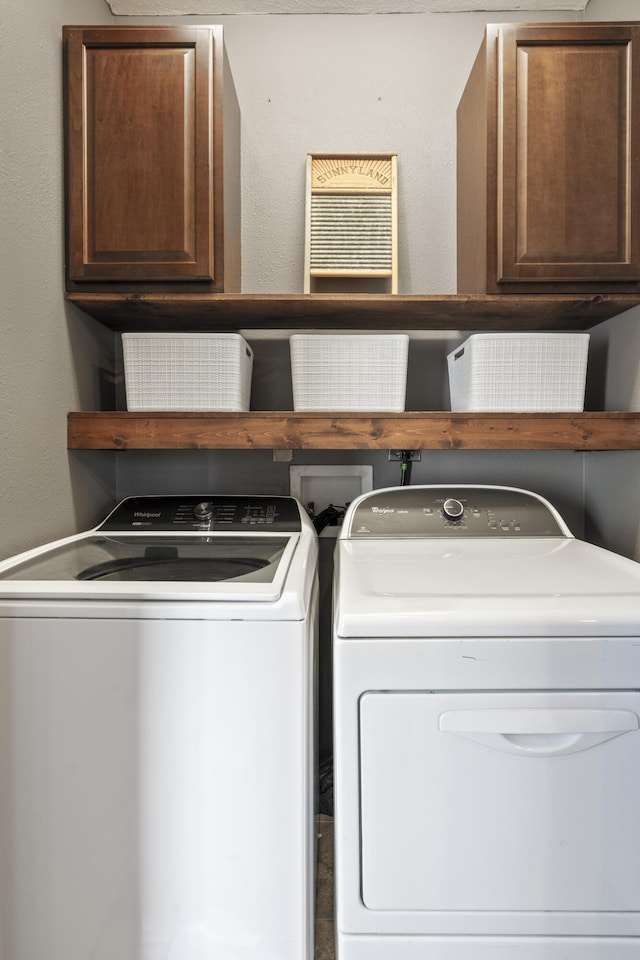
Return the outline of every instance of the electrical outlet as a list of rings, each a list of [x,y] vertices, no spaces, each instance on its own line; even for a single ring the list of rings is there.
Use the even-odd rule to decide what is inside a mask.
[[[402,461],[405,455],[407,456],[407,460],[412,462],[421,461],[421,450],[388,450],[388,461]]]

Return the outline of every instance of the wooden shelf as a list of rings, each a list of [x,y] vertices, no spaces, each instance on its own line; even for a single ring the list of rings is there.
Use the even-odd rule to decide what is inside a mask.
[[[67,293],[66,299],[103,324],[116,331],[178,331],[295,330],[316,329],[415,331],[430,329],[455,330],[506,330],[510,331],[587,329],[640,304],[640,295],[594,295],[584,296],[554,295],[498,296],[457,294],[448,296],[340,294],[255,295],[251,294],[182,294],[87,293]]]
[[[454,450],[491,449],[607,451],[640,449],[640,413],[602,412],[539,414],[422,412],[409,412],[392,414],[279,412],[215,413],[74,412],[68,415],[68,448],[77,450],[278,449],[353,450],[358,449],[441,449]]]
[[[148,413],[116,412],[70,413],[68,420],[68,448],[77,450],[278,449],[354,450],[359,449],[441,449],[626,450],[640,449],[640,413],[594,412],[567,414],[468,414],[444,412],[407,412],[399,414],[267,412],[245,413]],[[309,329],[416,331],[425,330],[572,330],[588,328],[640,304],[640,296],[612,295],[571,296],[561,295],[494,296],[468,295],[435,296],[304,294],[280,295],[225,294],[182,294],[69,293],[66,299],[115,331],[258,331],[265,335]]]

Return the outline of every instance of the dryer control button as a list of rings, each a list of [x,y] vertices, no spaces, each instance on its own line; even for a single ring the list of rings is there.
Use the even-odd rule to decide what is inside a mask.
[[[454,498],[448,498],[443,505],[443,513],[446,519],[454,521],[461,520],[464,514],[464,508],[462,503],[458,500]]]

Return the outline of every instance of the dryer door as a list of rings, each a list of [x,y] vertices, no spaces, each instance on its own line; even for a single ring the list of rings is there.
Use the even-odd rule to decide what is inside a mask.
[[[500,693],[369,692],[360,701],[361,743],[362,894],[365,907],[375,911],[640,911],[640,822],[637,799],[640,785],[640,693],[632,692]]]

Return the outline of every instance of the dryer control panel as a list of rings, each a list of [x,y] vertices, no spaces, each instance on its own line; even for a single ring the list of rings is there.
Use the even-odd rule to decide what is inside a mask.
[[[103,531],[134,531],[149,530],[178,532],[182,531],[287,532],[297,532],[301,530],[300,509],[296,500],[289,497],[204,495],[200,496],[185,496],[133,497],[122,501],[99,527]]]
[[[345,519],[341,536],[347,538],[503,537],[556,537],[571,536],[570,532],[555,509],[547,501],[535,494],[515,488],[484,486],[450,485],[434,486],[433,485],[384,489],[367,494],[355,501]]]

